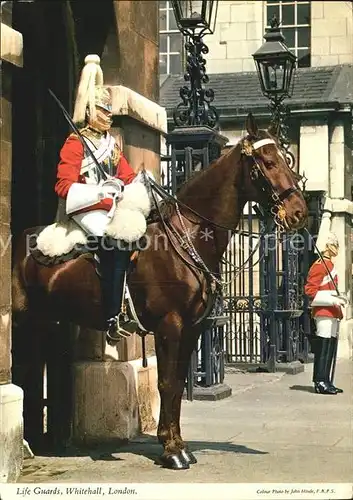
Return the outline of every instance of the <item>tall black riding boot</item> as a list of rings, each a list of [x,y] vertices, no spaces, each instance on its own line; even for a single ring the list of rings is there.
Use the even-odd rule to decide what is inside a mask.
[[[314,363],[313,380],[315,388],[315,392],[321,394],[336,394],[336,390],[331,387],[327,382],[327,376],[326,372],[327,366],[330,347],[330,339],[317,336]]]
[[[105,242],[99,250],[98,254],[99,260],[99,270],[101,279],[102,303],[103,313],[107,323],[107,335],[109,339],[115,341],[119,339],[119,330],[120,316],[122,312],[122,308],[125,288],[125,278],[129,265],[131,252],[126,250],[121,250],[115,247],[109,247]],[[125,323],[128,318],[124,318]]]
[[[331,380],[331,373],[333,362],[334,356],[336,356],[337,342],[337,337],[331,337],[330,340],[328,358],[327,356],[326,375],[326,380],[329,386],[335,389],[336,393],[343,393],[342,389],[337,387],[333,384],[333,380]]]

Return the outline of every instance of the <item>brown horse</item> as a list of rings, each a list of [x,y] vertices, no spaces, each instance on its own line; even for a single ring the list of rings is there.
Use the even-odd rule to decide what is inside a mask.
[[[255,201],[268,208],[287,230],[303,227],[307,217],[307,207],[294,175],[288,167],[274,137],[267,131],[259,130],[253,117],[249,114],[246,124],[248,135],[222,156],[202,171],[197,173],[179,189],[176,203],[172,204],[168,218],[150,224],[146,233],[149,243],[140,254],[135,268],[129,277],[129,286],[141,323],[154,334],[158,368],[158,386],[161,400],[158,439],[165,449],[160,460],[165,468],[184,469],[197,462],[181,438],[180,423],[181,402],[190,358],[202,329],[202,323],[198,321],[204,314],[211,282],[220,282],[219,265],[232,231],[236,229],[244,207],[248,201]],[[91,260],[81,257],[53,267],[40,266],[26,251],[26,232],[17,250],[15,258],[13,280],[13,312],[17,314],[29,313],[53,320],[64,319],[76,324],[100,329],[102,322],[100,307],[100,284]],[[181,239],[187,243],[181,246]]]

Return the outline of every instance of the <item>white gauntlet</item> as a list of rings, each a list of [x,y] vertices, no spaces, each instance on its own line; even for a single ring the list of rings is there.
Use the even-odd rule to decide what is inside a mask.
[[[342,296],[338,296],[336,291],[332,290],[319,290],[316,294],[310,306],[316,307],[321,306],[336,306],[334,305],[342,306],[346,305],[347,299]]]
[[[123,198],[124,184],[121,180],[116,178],[112,178],[112,179],[107,180],[100,184],[100,195],[102,199],[105,198],[110,198],[114,199],[116,198],[119,200]]]

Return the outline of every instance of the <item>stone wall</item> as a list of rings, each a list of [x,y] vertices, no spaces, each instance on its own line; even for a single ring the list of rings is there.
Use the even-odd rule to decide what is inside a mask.
[[[16,481],[21,471],[23,455],[22,441],[23,437],[23,421],[22,417],[23,401],[23,391],[11,383],[11,225],[11,210],[12,132],[12,97],[11,92],[12,64],[22,66],[22,38],[20,34],[11,28],[11,11],[8,7],[9,2],[1,2],[1,17],[7,24],[1,23],[1,29],[0,104],[0,147],[1,151],[0,166],[0,302],[0,445],[0,482]]]
[[[312,11],[311,54],[312,66],[320,66],[341,64],[353,62],[353,11],[351,2],[339,1],[315,1],[310,3]]]
[[[353,300],[352,291],[352,246],[351,239],[352,227],[353,203],[351,197],[352,175],[352,156],[351,143],[348,137],[351,125],[349,120],[342,115],[340,118],[329,118],[318,120],[303,120],[300,129],[300,173],[304,171],[308,179],[306,187],[308,191],[315,190],[321,190],[326,193],[325,212],[325,221],[329,220],[326,227],[337,235],[340,245],[340,251],[335,263],[339,278],[339,289],[350,297],[351,304]],[[347,305],[344,310],[344,319],[341,323],[340,330],[340,347],[337,355],[343,357],[350,357],[352,353],[352,305]],[[320,239],[325,238],[322,225],[319,233]]]
[[[300,173],[304,172],[308,180],[306,185],[307,191],[316,190],[328,191],[329,185],[329,149],[328,126],[327,120],[306,120],[301,122],[300,131],[300,157],[299,159]],[[320,165],[320,175],[318,175],[318,165]]]
[[[263,37],[265,30],[266,2],[258,1],[241,1],[223,0],[219,2],[215,33],[204,38],[210,50],[207,56],[207,73],[221,73],[251,71],[256,71],[252,55],[264,42]],[[320,66],[353,63],[353,11],[351,2],[339,1],[315,1],[311,5],[311,66]]]
[[[10,342],[11,320],[11,295],[10,291],[11,271],[11,239],[10,218],[11,196],[11,156],[12,152],[11,133],[11,65],[3,62],[1,66],[0,72],[2,94],[1,97],[1,135],[0,142],[1,152],[0,175],[0,270],[0,340],[1,344],[0,357],[0,384],[7,383],[11,380],[11,347]]]
[[[255,71],[255,67],[252,55],[263,43],[264,23],[264,2],[258,1],[238,1],[226,0],[219,2],[217,19],[215,33],[205,37],[205,42],[209,48],[209,54],[206,56],[207,60],[207,73],[225,73],[232,72]]]
[[[152,171],[158,178],[160,166],[160,132],[166,132],[166,124],[165,111],[156,104],[159,99],[159,75],[158,66],[159,62],[158,41],[158,1],[141,0],[114,1],[116,20],[115,32],[108,39],[102,57],[102,68],[104,72],[105,84],[109,85],[113,92],[114,133],[121,138],[124,152],[134,169],[138,170],[144,167]]]

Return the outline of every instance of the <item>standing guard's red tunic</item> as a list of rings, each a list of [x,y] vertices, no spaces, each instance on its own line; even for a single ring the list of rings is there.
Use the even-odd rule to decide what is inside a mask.
[[[318,291],[325,290],[335,290],[335,286],[332,282],[330,277],[324,264],[320,259],[313,263],[309,271],[305,288],[305,293],[310,299],[314,299]],[[341,306],[318,306],[312,308],[312,314],[314,317],[321,316],[342,319],[343,317]],[[338,277],[333,262],[329,259],[325,258],[325,263],[331,274],[336,286],[338,286]]]
[[[55,185],[55,191],[58,196],[65,199],[71,186],[75,183],[86,183],[85,176],[80,174],[82,162],[84,158],[84,150],[82,144],[76,135],[72,134],[66,140],[60,152],[60,161],[58,165],[57,176],[57,181]],[[115,165],[116,169],[115,177],[121,180],[127,185],[137,176],[120,150],[119,151],[119,159]],[[111,209],[113,201],[111,198],[106,198],[98,203],[87,208],[78,211],[78,213],[101,209],[108,211]]]

